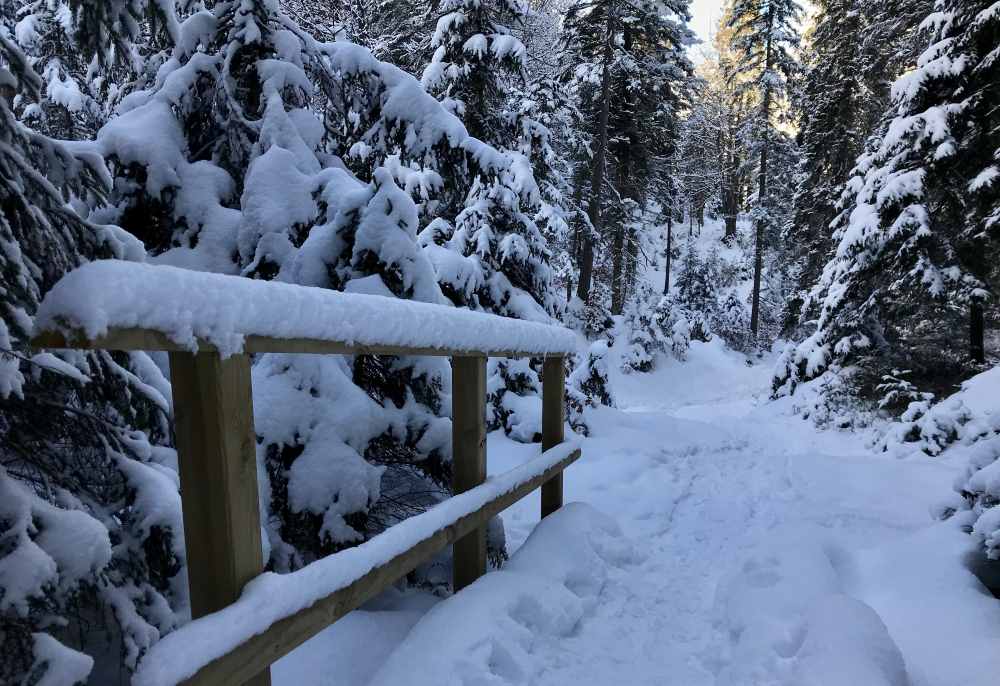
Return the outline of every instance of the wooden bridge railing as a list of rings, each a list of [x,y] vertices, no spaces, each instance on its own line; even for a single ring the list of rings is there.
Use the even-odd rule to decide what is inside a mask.
[[[192,616],[195,620],[162,639],[142,661],[133,681],[139,684],[270,684],[269,665],[389,586],[449,544],[454,544],[454,586],[457,591],[486,572],[486,525],[490,518],[539,487],[542,518],[563,505],[562,471],[580,456],[578,447],[564,442],[564,356],[574,351],[575,340],[568,330],[444,307],[139,264],[110,261],[89,264],[65,276],[47,296],[39,311],[34,347],[164,351],[169,353]],[[289,575],[264,574],[251,384],[251,353],[440,355],[453,358],[453,497],[360,546],[328,557]],[[543,357],[543,455],[505,475],[486,479],[486,365],[488,356]],[[295,596],[295,603],[282,603],[282,589]]]

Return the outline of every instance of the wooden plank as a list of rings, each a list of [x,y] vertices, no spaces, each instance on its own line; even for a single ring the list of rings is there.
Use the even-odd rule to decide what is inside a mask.
[[[543,406],[542,429],[542,450],[548,450],[564,441],[565,409],[564,395],[565,391],[565,374],[564,359],[560,357],[547,357],[543,364]],[[541,517],[543,518],[563,506],[563,474],[560,472],[541,486]]]
[[[465,357],[452,359],[453,453],[452,464],[453,472],[453,490],[455,494],[463,493],[483,483],[486,478],[486,375],[487,359],[483,357]],[[486,526],[484,525],[455,542],[453,552],[453,590],[457,592],[485,574],[487,561],[486,542]]]
[[[487,524],[490,519],[550,480],[579,458],[581,451],[575,450],[539,475],[491,501],[478,510],[456,520],[392,559],[306,609],[274,624],[264,632],[253,637],[225,656],[207,665],[183,683],[190,686],[236,686],[290,652],[320,631],[374,597],[445,547]]]
[[[274,352],[312,354],[368,354],[467,357],[480,357],[484,356],[514,358],[539,356],[534,352],[498,349],[478,350],[461,350],[444,347],[440,348],[429,348],[396,346],[358,345],[346,342],[306,339],[284,339],[256,336],[247,336],[242,353],[253,354]],[[144,350],[149,351],[191,352],[160,332],[140,329],[111,329],[104,335],[90,340],[81,332],[67,337],[60,332],[42,331],[31,340],[33,348],[68,349]],[[202,352],[213,352],[217,350],[213,344],[203,340],[198,340],[198,350]]]
[[[175,422],[192,616],[196,618],[219,610],[237,600],[244,585],[263,571],[254,428],[249,356],[235,355],[224,360],[216,353],[170,353],[171,379],[175,413]],[[245,682],[257,686],[270,686],[269,670],[265,668],[247,676]]]

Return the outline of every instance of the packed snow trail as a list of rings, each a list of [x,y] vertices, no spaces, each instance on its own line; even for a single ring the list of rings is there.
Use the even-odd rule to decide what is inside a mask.
[[[928,458],[891,459],[870,453],[859,434],[818,431],[779,403],[763,402],[770,366],[765,362],[752,365],[717,343],[695,344],[686,363],[665,359],[653,374],[612,375],[619,408],[603,408],[588,416],[594,432],[584,443],[584,457],[565,474],[566,500],[585,503],[615,519],[636,553],[632,559],[599,556],[576,562],[600,584],[591,597],[580,591],[583,611],[545,599],[552,591],[532,592],[530,579],[504,583],[499,573],[488,575],[478,595],[466,591],[423,614],[431,600],[412,594],[374,606],[325,632],[276,667],[276,684],[384,684],[407,673],[407,684],[440,684],[430,662],[454,684],[536,684],[540,686],[650,684],[686,686],[752,684],[819,684],[943,686],[987,683],[1000,665],[1000,610],[960,563],[969,538],[948,524],[933,524],[928,511],[949,490],[956,465]],[[538,500],[529,497],[504,513],[509,549],[517,550],[537,525]],[[537,449],[493,434],[489,446],[490,471],[496,473],[514,467]],[[555,537],[540,544],[575,554],[569,541]],[[514,571],[551,562],[526,563],[514,555]],[[559,620],[581,611],[568,630]]]

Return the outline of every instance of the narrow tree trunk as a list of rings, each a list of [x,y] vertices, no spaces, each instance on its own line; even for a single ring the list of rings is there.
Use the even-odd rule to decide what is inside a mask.
[[[771,100],[771,89],[769,85],[765,85],[763,96],[762,109],[763,129],[762,133],[763,139],[760,156],[758,199],[759,214],[756,224],[755,258],[750,328],[753,341],[756,346],[759,332],[761,277],[763,262],[764,238],[769,206],[767,181],[770,123],[769,116]],[[766,47],[765,68],[768,73],[772,66],[772,37],[769,31]]]
[[[970,307],[970,357],[974,362],[981,363],[985,362],[985,346],[984,342],[985,324],[984,312],[981,304],[973,302]]]
[[[608,126],[610,103],[610,65],[612,57],[612,44],[613,28],[609,17],[608,35],[606,40],[602,73],[601,104],[598,132],[598,144],[593,163],[591,194],[588,207],[588,216],[594,232],[600,233],[601,228],[601,199],[603,186],[606,151],[608,140]],[[580,268],[580,274],[577,293],[579,298],[587,303],[592,283],[594,254],[593,235],[584,236]]]
[[[724,192],[723,213],[724,211],[725,227],[724,239],[727,243],[734,239],[736,235],[737,219],[735,192],[728,187]]]
[[[672,238],[673,208],[671,208],[667,216],[667,240],[666,247],[665,276],[663,294],[668,296],[670,287],[670,279],[672,248]]]

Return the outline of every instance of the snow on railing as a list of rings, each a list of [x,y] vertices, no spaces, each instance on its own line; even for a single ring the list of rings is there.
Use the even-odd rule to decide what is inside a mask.
[[[226,356],[240,352],[299,351],[287,347],[289,341],[299,341],[305,352],[339,352],[322,344],[335,344],[361,352],[396,352],[406,349],[413,354],[460,354],[470,352],[495,356],[525,356],[566,355],[575,351],[576,335],[563,327],[496,316],[464,309],[372,295],[348,294],[325,289],[140,263],[106,260],[89,263],[64,276],[49,292],[38,310],[37,325],[42,330],[97,342],[113,330],[141,330],[160,334],[179,349],[193,351],[210,346]]]
[[[140,663],[133,682],[150,686],[185,684],[270,684],[269,665],[451,544],[455,590],[474,581],[486,571],[486,525],[490,518],[540,487],[542,517],[563,506],[562,471],[580,456],[579,446],[564,441],[564,356],[575,351],[575,334],[563,328],[434,305],[136,263],[107,261],[90,263],[64,276],[41,302],[34,347],[169,351],[192,621],[157,643]],[[262,352],[433,355],[452,356],[453,497],[358,546],[326,557],[288,575],[264,573],[249,355]],[[486,480],[486,357],[542,356],[542,456],[505,474]]]

